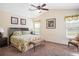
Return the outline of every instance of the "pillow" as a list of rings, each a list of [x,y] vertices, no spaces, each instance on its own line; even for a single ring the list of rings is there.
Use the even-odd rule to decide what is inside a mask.
[[[30,34],[30,31],[22,31],[22,35]]]
[[[13,32],[13,34],[14,36],[18,36],[22,35],[22,32],[20,31],[17,31]]]

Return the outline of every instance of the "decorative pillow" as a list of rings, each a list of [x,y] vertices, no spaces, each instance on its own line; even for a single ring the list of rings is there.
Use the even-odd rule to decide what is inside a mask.
[[[22,31],[22,35],[30,34],[30,31]]]
[[[20,31],[17,31],[13,32],[13,34],[14,36],[18,36],[22,35],[22,32]]]

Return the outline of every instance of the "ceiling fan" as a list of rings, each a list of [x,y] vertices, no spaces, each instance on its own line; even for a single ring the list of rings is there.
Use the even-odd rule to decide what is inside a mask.
[[[31,6],[37,8],[34,10],[43,10],[48,11],[49,9],[44,7],[47,5],[44,3],[44,4],[36,6],[32,4],[31,5]]]

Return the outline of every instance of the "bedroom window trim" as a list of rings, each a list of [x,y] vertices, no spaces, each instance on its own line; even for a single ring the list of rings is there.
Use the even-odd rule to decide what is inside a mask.
[[[35,35],[39,35],[40,33],[40,21],[39,20],[37,21],[33,21],[34,27],[34,31]],[[38,28],[35,28],[35,23],[39,23],[39,27],[38,34],[36,31]]]
[[[72,38],[76,37],[79,33],[78,29],[79,31],[79,15],[74,15],[72,16],[67,16],[65,17],[66,29],[66,37],[68,38]]]

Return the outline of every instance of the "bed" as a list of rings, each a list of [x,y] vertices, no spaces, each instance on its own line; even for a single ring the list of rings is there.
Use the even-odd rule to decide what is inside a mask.
[[[30,42],[37,42],[37,43],[43,40],[39,39],[41,37],[39,35],[35,35],[31,34],[30,33],[28,28],[9,28],[9,32],[8,30],[9,34],[9,43],[14,47],[18,49],[19,51],[24,52],[28,51],[29,49],[33,48],[33,45],[29,45]]]

